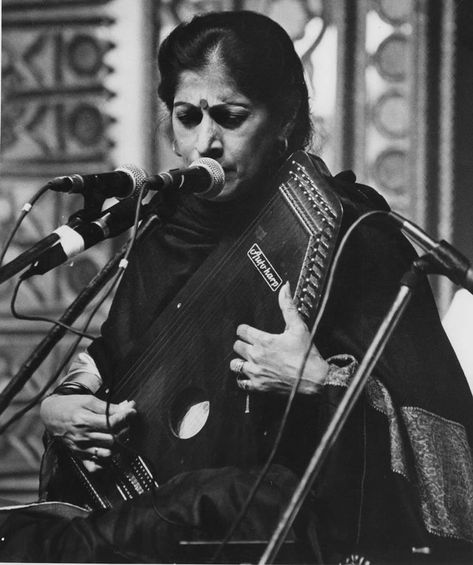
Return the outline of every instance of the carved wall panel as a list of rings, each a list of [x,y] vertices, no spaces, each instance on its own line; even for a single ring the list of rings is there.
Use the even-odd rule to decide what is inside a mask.
[[[426,0],[358,0],[352,8],[356,29],[353,60],[354,76],[353,125],[350,137],[351,154],[347,161],[357,172],[360,178],[380,191],[394,209],[417,223],[432,235],[452,240],[455,220],[453,213],[453,184],[454,156],[453,152],[455,75],[455,1],[433,2]],[[450,301],[453,289],[447,278],[434,279],[439,306],[443,313]]]
[[[112,165],[110,152],[114,142],[110,131],[113,119],[108,110],[108,102],[113,95],[106,85],[107,79],[113,71],[106,59],[114,46],[110,39],[110,30],[113,23],[105,1],[4,1],[3,6],[2,37],[2,130],[0,160],[1,183],[0,192],[0,240],[4,243],[25,203],[50,179],[67,173],[109,170]],[[104,262],[110,252],[104,248],[88,251],[76,259],[73,266],[63,266],[45,275],[33,277],[21,285],[16,302],[17,312],[57,319]],[[36,498],[37,480],[42,443],[42,430],[36,407],[8,429],[0,438],[2,465],[0,476],[0,498],[32,501]],[[17,321],[9,312],[16,276],[2,285],[0,292],[0,382],[3,387],[8,384],[52,325]],[[84,205],[82,197],[47,192],[37,203],[22,224],[5,258],[5,263],[27,250],[50,233]],[[27,404],[54,373],[71,338],[66,338],[50,355],[0,418],[1,424]]]

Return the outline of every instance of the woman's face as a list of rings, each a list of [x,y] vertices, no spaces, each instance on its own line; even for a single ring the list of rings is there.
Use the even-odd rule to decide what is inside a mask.
[[[271,169],[276,163],[277,129],[269,115],[267,108],[253,102],[237,90],[233,82],[228,78],[223,65],[216,60],[200,71],[185,71],[181,73],[173,104],[172,123],[176,149],[182,156],[186,166],[203,157],[209,157],[219,162],[224,169],[226,181],[223,191],[213,200],[228,200],[240,196],[266,177]]]

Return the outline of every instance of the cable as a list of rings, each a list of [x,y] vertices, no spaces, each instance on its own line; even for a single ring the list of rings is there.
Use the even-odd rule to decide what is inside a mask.
[[[55,382],[66,366],[69,362],[83,337],[90,339],[95,339],[95,337],[85,332],[89,326],[92,320],[109,295],[115,290],[122,276],[127,263],[127,259],[135,242],[141,204],[144,193],[143,187],[141,187],[138,198],[133,229],[133,234],[128,243],[128,246],[124,256],[121,260],[119,269],[115,275],[113,280],[108,289],[103,296],[98,302],[90,314],[81,330],[77,330],[66,324],[60,321],[42,317],[25,316],[18,313],[15,308],[15,303],[22,280],[20,279],[15,286],[11,303],[11,311],[15,318],[34,321],[44,321],[52,323],[65,329],[79,336],[69,349],[59,367],[37,394],[32,398],[28,404],[18,411],[0,427],[0,435],[12,424],[34,407],[42,398],[53,382]],[[47,190],[44,186],[35,196],[32,200],[30,204],[32,204]],[[10,242],[15,232],[9,237]],[[107,422],[110,427],[109,420],[107,414]],[[24,215],[29,212],[29,208]],[[29,207],[25,205],[24,209]]]
[[[140,221],[140,214],[143,198],[145,194],[145,182],[140,187],[139,191],[137,195],[134,223],[131,229],[132,231],[127,247],[123,257],[120,262],[114,283],[117,287],[128,265],[128,259],[136,241],[139,223]],[[113,381],[111,381],[107,391],[106,404],[106,422],[108,431],[113,437],[114,441],[121,447],[134,455],[138,456],[139,454],[128,445],[121,441],[117,434],[113,430],[110,423],[110,408],[113,389]],[[155,474],[153,469],[153,478],[155,478]]]
[[[310,344],[304,355],[295,381],[292,388],[270,453],[243,506],[211,560],[211,563],[216,563],[222,552],[225,546],[231,539],[236,529],[246,514],[250,505],[253,500],[256,493],[270,468],[281,442],[300,382],[301,382],[304,371],[318,326],[323,315],[327,304],[334,281],[335,273],[338,267],[341,256],[348,241],[353,231],[364,221],[369,217],[380,214],[386,215],[387,213],[383,211],[370,211],[357,218],[345,233],[336,252],[329,270],[326,287],[310,333]]]
[[[72,357],[78,346],[83,336],[79,335],[69,349],[59,366],[53,374],[53,376],[48,379],[46,383],[36,395],[22,408],[13,415],[5,423],[0,426],[0,435],[4,433],[10,426],[12,424],[33,408],[42,398],[51,385],[57,380]],[[82,329],[85,331],[90,324],[100,308],[111,293],[115,286],[115,281],[113,281],[109,288],[93,309],[87,319]]]
[[[30,201],[24,204],[16,221],[15,224],[10,232],[4,245],[0,253],[0,266],[1,266],[5,257],[7,251],[11,243],[26,215],[30,212],[34,205],[37,201],[44,193],[48,191],[47,184],[37,191]]]
[[[19,278],[14,288],[12,299],[10,305],[11,312],[14,317],[21,320],[34,321],[43,321],[62,327],[68,331],[75,334],[88,339],[93,340],[95,339],[95,336],[76,329],[60,321],[41,316],[31,316],[20,314],[16,311],[15,304],[20,285],[24,281],[20,278]]]
[[[87,339],[93,340],[97,337],[75,329],[58,320],[54,320],[46,317],[38,316],[29,316],[20,314],[16,311],[15,304],[17,294],[22,280],[20,279],[15,286],[11,303],[11,311],[14,317],[18,319],[32,321],[43,321],[57,325],[62,327],[69,331]],[[141,205],[144,194],[145,185],[143,183],[138,194],[133,228],[132,235],[129,241],[128,246],[123,258],[121,259],[116,278],[117,282],[120,279],[128,263],[128,258],[136,239],[137,230],[140,219],[140,213]]]

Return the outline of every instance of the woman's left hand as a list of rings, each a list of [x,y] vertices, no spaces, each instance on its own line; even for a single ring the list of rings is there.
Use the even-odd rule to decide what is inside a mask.
[[[241,358],[231,360],[230,369],[237,373],[237,383],[243,390],[266,392],[289,393],[298,377],[299,372],[306,351],[310,346],[310,351],[301,381],[298,388],[298,393],[313,394],[319,392],[328,372],[329,365],[320,355],[316,347],[311,343],[310,334],[293,301],[290,292],[289,283],[286,283],[279,292],[279,304],[286,326],[284,332],[280,334],[271,334],[244,324],[237,327],[238,340],[234,343],[233,349]]]

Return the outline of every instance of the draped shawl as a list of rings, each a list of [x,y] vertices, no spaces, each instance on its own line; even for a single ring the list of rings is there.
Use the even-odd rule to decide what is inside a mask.
[[[453,351],[443,331],[427,279],[421,282],[389,342],[364,392],[315,484],[312,495],[317,518],[320,544],[327,559],[338,559],[355,546],[372,556],[391,548],[428,546],[438,552],[452,545],[468,551],[473,539],[473,470],[470,447],[473,441],[473,404],[470,390]],[[106,381],[119,370],[121,362],[139,343],[150,324],[224,238],[237,238],[274,189],[269,182],[266,189],[254,192],[242,202],[215,203],[201,200],[191,195],[180,195],[163,219],[165,228],[155,230],[138,243],[99,338],[88,348]],[[360,361],[397,293],[402,275],[408,270],[417,254],[404,237],[384,220],[363,222],[353,233],[342,256],[328,304],[314,341],[323,356],[348,355]],[[344,210],[343,231],[363,212],[374,209],[389,210],[383,198],[372,189],[356,183],[353,173],[346,172],[330,179],[331,186],[341,199]],[[350,378],[348,374],[327,382],[322,395],[310,404],[311,417],[316,414],[317,425],[309,443],[313,445],[324,430]],[[281,462],[299,473],[303,470],[288,459]]]

